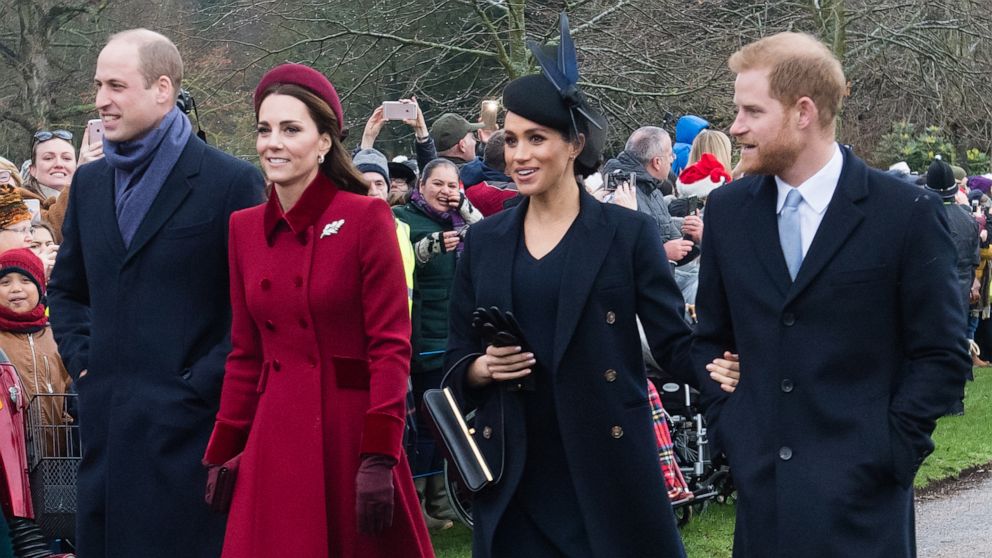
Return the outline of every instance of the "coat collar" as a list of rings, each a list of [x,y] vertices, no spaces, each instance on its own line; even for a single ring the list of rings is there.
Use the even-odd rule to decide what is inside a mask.
[[[758,177],[748,185],[751,197],[748,204],[742,211],[743,223],[754,234],[749,234],[756,259],[760,261],[787,304],[796,298],[816,277],[863,219],[865,214],[856,204],[868,195],[868,171],[866,165],[847,148],[842,146],[844,162],[837,187],[794,282],[790,280],[786,263],[780,247],[776,209],[777,187],[773,176]]]
[[[322,172],[318,172],[316,177],[306,188],[300,198],[288,213],[283,211],[274,187],[270,195],[264,213],[263,222],[266,239],[270,246],[274,241],[274,235],[280,223],[285,223],[293,234],[298,237],[306,232],[308,228],[314,225],[328,207],[338,191],[337,187]]]

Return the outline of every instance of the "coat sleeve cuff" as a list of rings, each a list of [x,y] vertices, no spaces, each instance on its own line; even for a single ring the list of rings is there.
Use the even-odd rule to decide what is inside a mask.
[[[247,441],[248,432],[223,422],[216,422],[203,459],[204,464],[222,465],[238,454],[242,452]]]
[[[403,435],[405,423],[402,418],[387,414],[379,413],[367,413],[365,419],[360,454],[380,454],[399,460],[401,452]]]

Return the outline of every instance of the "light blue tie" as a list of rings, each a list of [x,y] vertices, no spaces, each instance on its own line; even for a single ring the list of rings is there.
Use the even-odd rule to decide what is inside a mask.
[[[779,215],[778,224],[781,247],[786,261],[791,278],[795,280],[803,259],[802,239],[800,223],[799,206],[803,200],[802,194],[796,188],[790,188],[783,207]]]

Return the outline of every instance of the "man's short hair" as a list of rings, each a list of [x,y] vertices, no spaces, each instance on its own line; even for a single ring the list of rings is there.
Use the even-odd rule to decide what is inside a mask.
[[[783,32],[759,40],[745,46],[733,54],[728,61],[729,68],[735,73],[758,69],[769,69],[769,86],[771,96],[785,105],[791,105],[802,97],[810,97],[818,108],[820,125],[825,128],[831,126],[841,107],[842,100],[847,90],[846,81],[840,62],[827,46],[811,35],[792,32]]]
[[[664,138],[669,138],[669,134],[664,129],[653,126],[645,126],[634,131],[628,139],[625,145],[625,151],[634,157],[637,161],[646,166],[652,159],[663,155],[663,144]]]
[[[496,130],[490,137],[485,147],[483,157],[483,161],[486,166],[490,168],[501,172],[505,172],[505,156],[504,152],[505,140],[505,134],[504,130]]]
[[[146,89],[151,87],[163,75],[170,78],[174,87],[174,100],[178,99],[180,89],[183,76],[183,63],[178,50],[174,43],[165,36],[150,30],[141,28],[124,31],[111,36],[108,43],[119,40],[129,42],[135,45],[138,50],[139,65],[144,81]]]

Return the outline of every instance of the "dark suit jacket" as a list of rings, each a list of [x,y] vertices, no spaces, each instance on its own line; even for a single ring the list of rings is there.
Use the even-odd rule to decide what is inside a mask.
[[[550,475],[570,475],[581,509],[571,512],[582,516],[594,552],[601,557],[684,556],[661,474],[646,391],[646,379],[635,315],[641,318],[653,354],[668,371],[690,373],[688,328],[681,318],[685,307],[665,257],[657,226],[645,215],[612,205],[602,205],[582,191],[580,212],[571,234],[577,235],[565,260],[554,341],[555,362],[544,364],[556,380],[554,394],[560,431],[569,471],[546,471]],[[449,342],[445,368],[453,367],[449,381],[464,400],[478,405],[475,437],[488,461],[503,470],[498,485],[477,495],[474,504],[474,557],[491,557],[493,533],[522,477],[528,436],[520,394],[494,384],[477,391],[464,384],[467,364],[486,348],[469,323],[474,308],[495,306],[512,311],[512,265],[528,201],[486,219],[470,228],[452,289]],[[520,556],[530,555],[522,547]]]
[[[113,169],[103,160],[80,166],[73,179],[61,246],[49,289],[52,324],[61,353],[78,391],[83,458],[78,477],[77,539],[80,555],[93,557],[158,556],[218,556],[223,536],[223,516],[210,513],[202,502],[206,475],[200,463],[217,409],[226,356],[229,350],[230,312],[226,242],[229,214],[262,201],[262,175],[252,166],[223,153],[192,136],[128,248],[123,245],[115,214]]]
[[[930,438],[936,420],[959,395],[969,364],[962,331],[965,315],[954,273],[954,249],[939,198],[872,169],[845,149],[840,181],[794,283],[790,279],[778,239],[775,179],[764,176],[749,177],[714,191],[708,199],[697,305],[699,325],[693,354],[703,387],[711,438],[727,452],[739,494],[734,556],[738,557],[894,557],[915,555],[911,484],[917,468],[934,447]],[[742,377],[736,392],[728,397],[708,378],[702,366],[731,346],[741,355]]]

